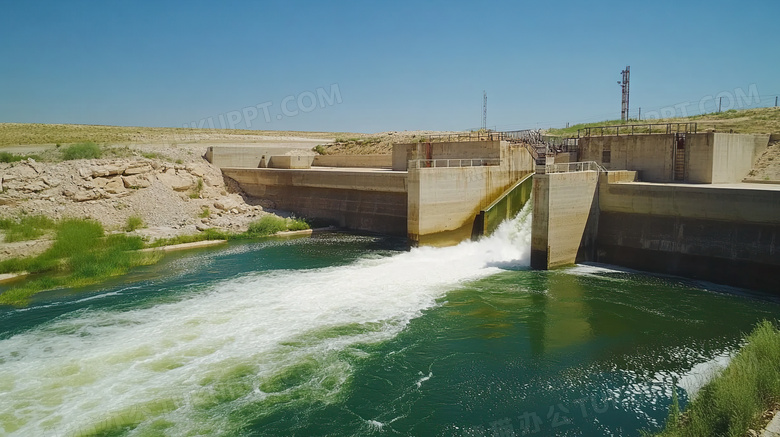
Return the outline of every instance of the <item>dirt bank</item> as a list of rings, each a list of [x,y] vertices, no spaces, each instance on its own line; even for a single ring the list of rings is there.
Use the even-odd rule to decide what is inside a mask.
[[[74,218],[90,218],[101,222],[108,231],[125,231],[130,217],[139,217],[144,225],[132,232],[152,240],[184,234],[192,234],[210,228],[241,232],[248,228],[249,223],[268,213],[286,214],[274,211],[266,212],[262,201],[247,199],[231,181],[223,178],[221,171],[203,158],[207,145],[193,144],[174,146],[167,144],[120,145],[123,157],[55,162],[42,162],[31,159],[10,163],[0,163],[0,218],[15,218],[25,215],[43,215],[53,219]],[[45,236],[35,241],[24,241],[0,244],[0,259],[38,254],[50,245]]]

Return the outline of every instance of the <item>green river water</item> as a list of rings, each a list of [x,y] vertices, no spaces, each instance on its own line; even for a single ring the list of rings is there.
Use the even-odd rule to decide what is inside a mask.
[[[408,436],[633,435],[662,426],[676,385],[683,404],[739,347],[740,338],[759,320],[780,318],[780,304],[768,297],[703,283],[594,266],[581,266],[547,272],[528,269],[530,216],[526,210],[490,237],[454,247],[405,249],[402,240],[335,233],[297,240],[271,240],[168,256],[160,263],[89,290],[63,290],[41,294],[27,309],[0,308],[0,436],[244,436]]]

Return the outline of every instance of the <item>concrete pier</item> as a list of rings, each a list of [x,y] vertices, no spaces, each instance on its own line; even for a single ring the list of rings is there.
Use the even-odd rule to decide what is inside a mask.
[[[583,254],[592,248],[598,221],[598,171],[583,171],[568,173],[538,174],[534,176],[531,261],[531,268],[546,269],[573,264],[587,257]]]

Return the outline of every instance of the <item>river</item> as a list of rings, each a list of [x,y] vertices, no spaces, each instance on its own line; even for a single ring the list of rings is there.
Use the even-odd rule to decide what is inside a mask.
[[[530,214],[526,209],[516,219],[504,223],[493,236],[453,247],[405,249],[403,240],[336,233],[294,240],[274,239],[168,256],[159,264],[134,270],[130,275],[88,289],[54,291],[39,295],[28,308],[0,308],[0,434],[17,436],[182,436],[205,435],[385,436],[638,435],[640,430],[654,430],[663,424],[675,385],[683,403],[739,348],[741,338],[758,320],[780,318],[780,303],[767,297],[717,285],[596,266],[579,266],[547,272],[529,270]]]

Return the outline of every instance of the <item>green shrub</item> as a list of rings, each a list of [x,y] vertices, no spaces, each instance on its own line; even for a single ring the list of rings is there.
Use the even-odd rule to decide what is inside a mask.
[[[288,230],[286,219],[272,215],[267,215],[251,223],[247,232],[246,231],[247,236],[254,237],[265,236],[274,234],[277,232]]]
[[[198,216],[201,218],[206,218],[210,216],[210,208],[207,206],[203,206],[202,209],[201,213]]]
[[[131,232],[143,227],[144,227],[144,223],[142,217],[135,215],[133,215],[129,217],[128,216],[125,228],[125,232]]]
[[[312,150],[320,155],[325,155],[326,153],[326,148],[322,145],[316,145]]]
[[[100,147],[94,143],[90,142],[76,143],[66,147],[62,151],[63,159],[67,160],[86,159],[96,159],[102,157],[102,151]]]
[[[310,229],[310,226],[305,220],[301,219],[293,218],[288,225],[288,230],[294,231]]]

